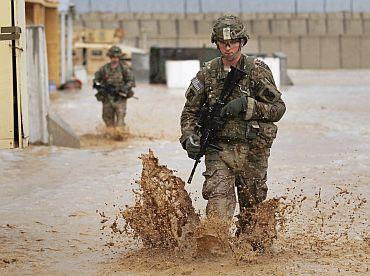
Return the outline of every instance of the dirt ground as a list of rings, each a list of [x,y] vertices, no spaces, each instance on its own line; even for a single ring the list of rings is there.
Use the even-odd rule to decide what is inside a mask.
[[[216,257],[200,256],[188,258],[175,251],[148,251],[126,234],[112,240],[107,230],[101,230],[101,217],[97,211],[114,217],[119,207],[132,204],[134,199],[132,189],[137,187],[134,181],[139,178],[141,171],[140,155],[152,148],[161,163],[176,171],[176,175],[186,180],[193,164],[177,141],[179,134],[179,118],[184,100],[184,89],[168,89],[164,86],[139,83],[135,91],[140,100],[129,99],[127,121],[130,134],[126,141],[113,141],[102,136],[101,106],[94,98],[94,92],[88,87],[79,92],[64,92],[53,96],[52,106],[81,137],[82,149],[39,146],[32,146],[24,150],[0,150],[0,275],[25,275],[29,274],[52,275],[110,274],[125,275],[213,275],[217,274],[240,275],[337,275],[369,275],[370,231],[369,225],[370,209],[367,199],[370,195],[370,70],[311,71],[293,70],[289,73],[295,85],[283,88],[283,97],[287,105],[287,112],[279,124],[279,132],[271,151],[268,174],[269,198],[287,196],[286,201],[303,202],[286,215],[286,229],[281,231],[270,252],[242,261],[228,255]],[[201,163],[191,185],[186,186],[196,210],[203,214],[206,202],[201,197],[203,163]]]

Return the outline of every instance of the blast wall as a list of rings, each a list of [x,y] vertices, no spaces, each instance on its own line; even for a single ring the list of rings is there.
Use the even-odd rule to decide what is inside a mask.
[[[370,12],[346,12],[316,13],[246,13],[238,14],[243,20],[250,34],[251,39],[243,50],[248,53],[264,53],[283,52],[288,56],[288,68],[305,68],[321,69],[344,68],[370,68]],[[185,47],[200,47],[204,46],[211,47],[210,38],[211,29],[215,19],[219,17],[222,13],[108,13],[94,12],[79,14],[76,19],[76,30],[83,28],[102,29],[123,28],[125,32],[124,43],[135,47],[148,48],[152,46]]]

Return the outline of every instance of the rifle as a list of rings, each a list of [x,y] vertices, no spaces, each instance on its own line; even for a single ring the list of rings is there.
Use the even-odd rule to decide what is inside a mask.
[[[201,134],[200,149],[195,159],[195,162],[187,183],[190,184],[198,164],[201,162],[200,160],[205,153],[208,147],[221,151],[224,149],[216,145],[211,143],[212,139],[214,138],[216,133],[222,128],[226,121],[221,120],[220,114],[223,107],[225,106],[227,99],[232,93],[234,89],[242,78],[247,74],[243,71],[235,67],[231,66],[231,69],[227,76],[222,90],[220,95],[215,104],[210,107],[208,107],[207,103],[204,103],[200,111],[197,126]]]
[[[125,98],[130,98],[128,94],[130,93],[128,92],[123,92],[119,90],[116,86],[109,84],[104,85],[99,82],[94,82],[93,87],[94,88],[98,90],[98,93],[95,94],[95,98],[96,97],[98,101],[102,101],[103,99],[109,95],[113,97],[116,101],[119,95]],[[133,98],[138,99],[138,98],[134,96],[130,96]]]

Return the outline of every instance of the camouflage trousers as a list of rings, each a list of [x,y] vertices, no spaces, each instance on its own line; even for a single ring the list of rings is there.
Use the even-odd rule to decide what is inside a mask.
[[[117,101],[115,101],[107,100],[103,101],[103,106],[102,117],[107,127],[123,127],[125,126],[124,119],[126,115],[127,101],[126,99],[121,99]]]
[[[206,171],[202,174],[206,177],[203,185],[202,196],[208,201],[206,209],[207,216],[217,216],[227,219],[232,219],[236,205],[236,200],[235,187],[237,188],[238,200],[241,214],[266,199],[268,189],[266,184],[267,176],[268,158],[270,154],[270,148],[264,143],[257,139],[251,143],[218,143],[224,151],[208,150],[205,156]]]

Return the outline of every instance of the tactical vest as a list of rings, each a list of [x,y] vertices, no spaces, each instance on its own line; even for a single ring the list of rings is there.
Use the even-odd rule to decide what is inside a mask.
[[[205,90],[207,97],[207,102],[210,107],[216,102],[219,97],[223,87],[225,79],[228,73],[228,72],[223,69],[223,65],[220,56],[206,63],[205,64]],[[247,135],[251,125],[254,122],[246,121],[242,113],[238,117],[232,118],[227,118],[224,127],[217,135],[216,140],[223,141],[246,141]],[[240,63],[240,69],[246,72],[247,74],[239,83],[229,97],[228,96],[227,102],[245,95],[250,97],[255,98],[255,94],[251,87],[251,71],[254,65],[255,57],[246,56],[242,55]]]
[[[106,84],[113,85],[117,87],[122,85],[123,83],[123,70],[121,62],[116,68],[111,68],[109,62],[108,64],[104,66],[104,81]]]

